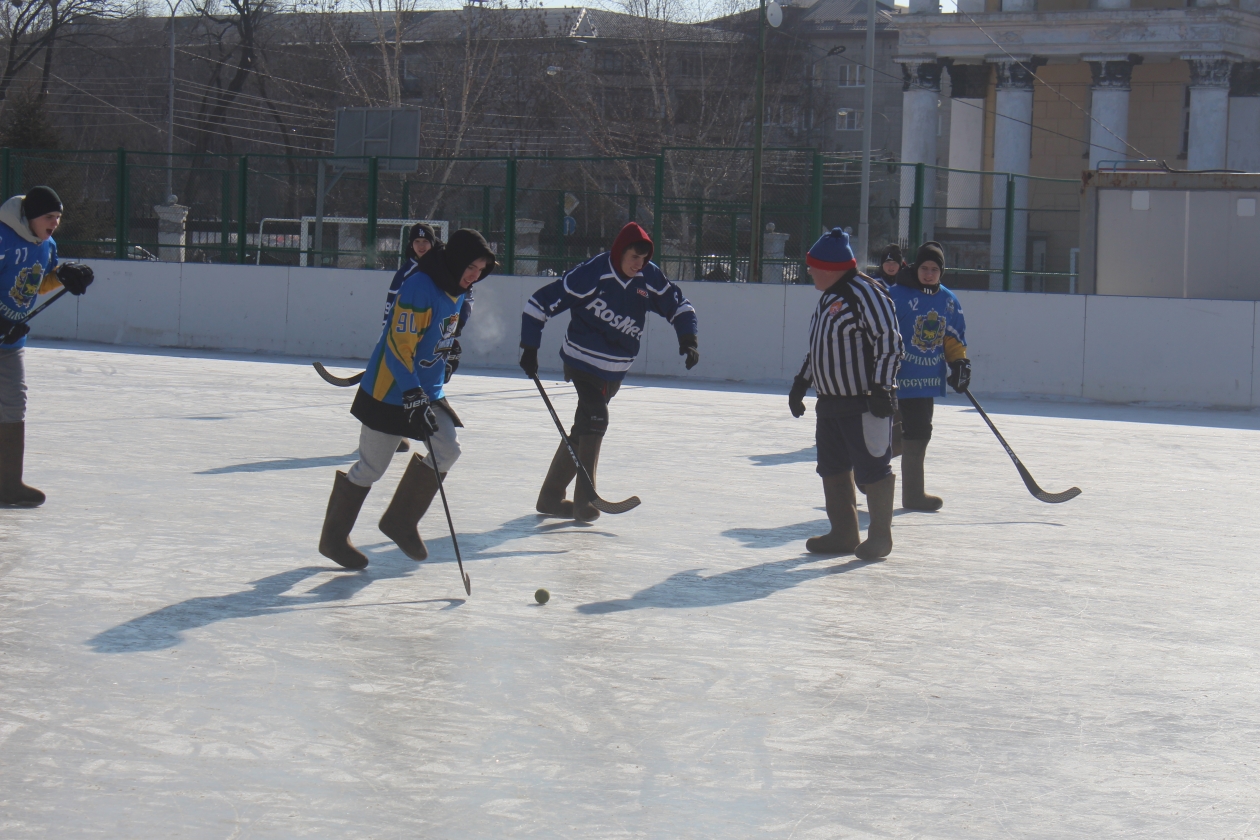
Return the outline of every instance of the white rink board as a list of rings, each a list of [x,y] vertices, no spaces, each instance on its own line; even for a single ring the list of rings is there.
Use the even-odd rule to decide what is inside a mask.
[[[875,565],[804,555],[803,539],[824,527],[809,417],[794,421],[779,394],[636,378],[617,395],[599,474],[604,496],[642,495],[641,508],[585,526],[537,518],[531,507],[557,437],[533,388],[520,376],[460,373],[449,395],[467,425],[448,490],[474,595],[465,599],[438,504],[421,524],[433,558],[411,563],[374,530],[404,465],[401,456],[368,499],[354,537],[373,559],[366,573],[342,572],[314,552],[333,471],[352,462],[358,427],[347,411],[352,392],[329,387],[301,362],[48,345],[29,349],[28,479],[50,495],[40,510],[0,510],[0,837],[9,838],[759,838],[1252,837],[1260,820],[1256,697],[1260,695],[1260,525],[1248,506],[1260,493],[1260,418],[1252,414],[1008,401],[986,406],[1044,488],[1083,487],[1080,498],[1056,507],[1033,501],[995,440],[968,406],[938,405],[927,486],[947,499],[939,514],[897,513],[893,556]],[[575,405],[570,387],[547,383],[566,418]],[[540,585],[554,595],[545,608],[531,600]]]
[[[959,296],[967,313],[974,393],[1083,398],[1119,403],[1142,402],[1260,407],[1254,333],[1260,326],[1256,302],[960,291]],[[100,261],[92,262],[99,278],[84,298],[60,302],[32,324],[35,337],[147,346],[183,347],[281,354],[312,360],[366,359],[378,336],[391,271]],[[693,371],[684,370],[671,327],[662,319],[649,314],[642,350],[631,372],[701,382],[728,381],[787,386],[803,362],[810,318],[818,294],[812,287],[682,282],[699,315],[701,362]],[[475,313],[462,341],[465,363],[486,368],[516,369],[522,308],[531,293],[554,278],[494,276],[477,285]],[[544,371],[560,371],[558,352],[569,314],[563,313],[547,326],[539,359]]]

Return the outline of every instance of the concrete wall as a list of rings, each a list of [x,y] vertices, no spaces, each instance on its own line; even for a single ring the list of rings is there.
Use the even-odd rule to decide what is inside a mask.
[[[1241,406],[1260,406],[1260,328],[1255,301],[1026,294],[959,291],[968,320],[975,392],[1085,398],[1114,402],[1149,401]],[[328,360],[366,359],[378,337],[390,273],[381,271],[94,261],[97,280],[86,296],[59,301],[34,321],[32,336],[120,344],[261,352]],[[781,383],[784,391],[803,360],[810,314],[818,296],[812,287],[683,282],[684,291],[699,311],[702,361],[692,372],[684,370],[673,331],[663,319],[650,317],[642,351],[631,373],[705,380]],[[522,305],[544,278],[495,276],[477,286],[475,313],[462,341],[466,365],[515,369]],[[540,358],[544,370],[559,371],[558,349],[567,319],[566,314],[547,326]]]

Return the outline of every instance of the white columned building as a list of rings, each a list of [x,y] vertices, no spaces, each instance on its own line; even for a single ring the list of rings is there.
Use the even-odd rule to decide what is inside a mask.
[[[975,64],[953,63],[948,69],[950,80],[950,129],[948,151],[948,167],[952,170],[969,170],[974,173],[983,169],[984,159],[985,100],[991,73],[991,66],[985,63]],[[963,171],[951,171],[948,175],[945,228],[979,229],[981,223],[983,177]]]
[[[903,71],[902,149],[901,156],[902,163],[921,163],[937,165],[937,141],[940,120],[939,111],[942,65],[936,58],[911,58],[896,58]],[[901,170],[899,238],[908,242],[910,222],[910,208],[914,195],[915,169],[904,165]],[[930,170],[926,178],[926,205],[935,205],[934,194],[935,170]],[[923,217],[923,239],[931,239],[934,226],[931,211],[925,211]],[[915,249],[921,243],[908,243],[910,248]]]
[[[1091,87],[1089,169],[1097,169],[1100,161],[1120,161],[1133,159],[1139,156],[1132,152],[1128,143],[1129,109],[1132,70],[1135,64],[1140,62],[1140,57],[1124,57],[1086,56],[1092,75]]]
[[[997,79],[993,155],[993,168],[996,172],[1027,176],[1030,171],[1034,81],[1033,56],[1015,56],[994,61]],[[1015,178],[1013,231],[1011,260],[1014,271],[1025,271],[1029,185],[1028,178]],[[992,188],[992,208],[990,251],[991,266],[997,268],[1004,265],[1006,232],[1007,179],[994,177]],[[991,289],[1001,290],[1004,282],[1001,274],[991,277]],[[1017,275],[1011,279],[1011,290],[1023,290],[1023,277]]]
[[[1229,91],[1232,62],[1225,55],[1186,55],[1185,59],[1190,66],[1190,114],[1187,168],[1194,170],[1226,168],[1228,147]]]

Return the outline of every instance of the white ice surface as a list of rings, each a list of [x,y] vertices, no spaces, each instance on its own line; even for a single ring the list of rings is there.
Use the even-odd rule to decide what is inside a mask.
[[[1255,837],[1260,835],[1260,637],[1258,632],[1260,419],[1256,414],[995,401],[994,419],[1046,490],[1083,487],[1080,498],[1056,507],[1032,500],[1000,447],[969,406],[939,405],[928,476],[947,504],[939,514],[898,513],[893,556],[875,565],[805,555],[803,539],[824,529],[820,481],[813,472],[812,417],[791,419],[783,395],[632,380],[616,397],[599,477],[605,497],[643,496],[640,509],[587,526],[538,518],[531,507],[558,437],[531,385],[520,376],[461,374],[449,390],[466,424],[463,456],[447,485],[474,594],[465,599],[439,506],[421,524],[434,557],[415,565],[374,529],[405,463],[401,456],[369,496],[354,537],[373,559],[365,574],[338,570],[314,551],[334,470],[352,462],[359,426],[347,412],[352,392],[327,386],[304,363],[47,345],[29,350],[28,479],[50,495],[40,510],[0,510],[0,836],[6,838],[496,838]],[[575,404],[570,387],[551,383],[566,418]],[[537,587],[551,589],[551,604],[533,605]]]

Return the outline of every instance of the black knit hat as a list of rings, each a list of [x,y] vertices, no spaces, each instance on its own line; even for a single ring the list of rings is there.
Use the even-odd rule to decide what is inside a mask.
[[[471,229],[461,229],[452,234],[444,249],[444,261],[451,274],[458,280],[466,268],[477,259],[484,258],[488,261],[486,267],[481,273],[479,280],[484,279],[497,267],[495,256],[482,235],[478,231]]]
[[[421,222],[414,225],[410,228],[408,239],[409,245],[418,239],[424,239],[433,245],[439,244],[439,240],[435,230],[430,224]]]
[[[883,250],[880,262],[894,261],[899,264],[903,262],[903,255],[901,250],[897,244],[891,243]]]
[[[36,186],[27,192],[22,202],[22,214],[28,222],[50,213],[63,211],[63,206],[58,194],[49,186]]]
[[[942,271],[945,269],[945,257],[943,248],[939,242],[933,241],[929,241],[920,246],[916,255],[915,268],[923,263],[928,261],[937,263]]]

